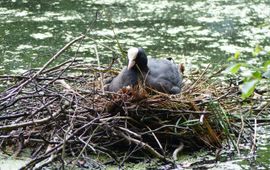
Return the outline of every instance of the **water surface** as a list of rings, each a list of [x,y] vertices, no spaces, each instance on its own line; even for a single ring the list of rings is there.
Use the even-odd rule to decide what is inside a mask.
[[[0,46],[1,58],[0,73],[12,73],[21,72],[30,68],[40,66],[62,47],[62,46],[90,28],[92,30],[86,34],[97,42],[95,42],[87,37],[79,50],[79,57],[89,60],[95,60],[94,48],[99,42],[116,49],[116,45],[115,40],[111,39],[114,36],[113,29],[117,35],[119,41],[124,49],[134,46],[139,46],[144,47],[149,55],[159,57],[172,57],[179,62],[200,64],[225,62],[230,55],[238,51],[248,55],[258,43],[266,49],[270,51],[270,0],[263,1],[231,0],[226,1],[220,0],[210,0],[204,1],[190,0],[176,1],[170,0],[166,1],[146,0],[148,1],[106,0],[101,1],[81,0],[68,0],[46,1],[38,0],[34,1],[22,0],[0,1],[0,35],[1,39]],[[98,49],[103,63],[108,63],[112,56],[112,51],[98,44]],[[62,59],[71,58],[73,53],[70,50]],[[99,13],[98,22],[91,24],[95,17],[97,10]],[[74,52],[78,48],[73,48]]]

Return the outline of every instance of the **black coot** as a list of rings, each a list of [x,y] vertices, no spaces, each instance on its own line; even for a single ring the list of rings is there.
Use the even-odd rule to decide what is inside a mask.
[[[116,92],[122,88],[128,86],[133,86],[137,84],[138,80],[138,70],[136,66],[131,64],[130,64],[137,55],[137,50],[134,51],[134,48],[132,51],[132,49],[128,51],[129,67],[124,67],[118,75],[109,82],[111,84],[109,84],[105,86],[105,90],[112,91],[112,92]],[[147,63],[147,60],[146,61]]]
[[[122,88],[128,86],[132,86],[136,84],[137,84],[137,74],[135,70],[131,69],[130,70],[125,67],[124,67],[118,75],[114,78],[112,80],[108,86],[104,89],[106,90],[114,92],[116,92]]]
[[[175,94],[180,93],[181,90],[182,76],[179,71],[179,69],[177,65],[170,61],[166,59],[155,59],[151,58],[147,59],[146,53],[144,52],[143,48],[131,48],[130,47],[129,52],[134,55],[129,55],[129,63],[128,68],[134,68],[134,66],[136,66],[134,70],[135,70],[137,69],[137,73],[140,73],[144,79],[145,84],[151,88],[155,89],[158,91],[171,94]]]

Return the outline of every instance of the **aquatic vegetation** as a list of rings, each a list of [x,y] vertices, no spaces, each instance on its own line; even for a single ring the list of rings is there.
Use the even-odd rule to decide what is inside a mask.
[[[242,94],[242,98],[245,99],[251,96],[259,83],[264,80],[264,81],[269,82],[266,84],[269,84],[270,80],[270,60],[266,60],[262,59],[264,57],[268,59],[270,55],[270,51],[265,51],[261,46],[257,45],[252,54],[253,58],[249,59],[245,58],[241,58],[241,56],[240,52],[236,52],[233,56],[228,59],[231,63],[229,67],[225,70],[225,73],[229,73],[233,75],[238,77],[241,81],[240,83],[240,87]]]

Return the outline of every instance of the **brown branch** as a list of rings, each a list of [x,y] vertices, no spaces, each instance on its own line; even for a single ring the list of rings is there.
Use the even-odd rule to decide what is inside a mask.
[[[163,161],[170,162],[172,162],[166,158],[158,152],[152,147],[148,144],[143,142],[143,141],[138,140],[124,134],[125,133],[118,132],[119,135],[123,137],[129,142],[131,142],[135,144],[140,146],[146,150],[153,156]]]
[[[143,111],[141,112],[146,111],[154,111],[158,112],[156,111],[163,112],[175,113],[188,114],[209,114],[212,112],[206,111],[200,111],[186,110],[182,109],[176,110],[167,109],[159,108],[145,108],[147,109],[139,108],[141,109],[137,109],[137,111]]]
[[[25,127],[35,125],[39,125],[44,124],[51,120],[53,118],[57,116],[61,113],[62,110],[60,110],[56,112],[50,116],[42,119],[29,121],[27,122],[20,123],[16,124],[6,125],[0,126],[0,131],[9,131],[23,127]]]
[[[6,100],[7,99],[19,93],[23,87],[27,85],[29,83],[45,70],[50,64],[66,50],[73,44],[78,41],[83,39],[85,36],[86,35],[82,35],[78,37],[73,40],[67,44],[52,57],[48,62],[43,65],[43,67],[30,78],[22,83],[14,89],[10,90],[8,95],[3,98],[0,99],[0,101]]]

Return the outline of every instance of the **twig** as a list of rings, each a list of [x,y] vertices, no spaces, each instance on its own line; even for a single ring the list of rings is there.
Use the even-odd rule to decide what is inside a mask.
[[[187,92],[194,88],[197,84],[203,77],[206,73],[206,72],[210,66],[212,64],[208,64],[206,68],[205,68],[203,72],[195,82],[186,90],[184,91],[188,91]]]
[[[139,111],[154,111],[158,112],[159,111],[165,113],[163,112],[175,113],[190,114],[199,114],[197,115],[205,114],[209,114],[212,112],[206,111],[200,111],[186,110],[182,109],[176,110],[167,109],[157,108],[149,108],[145,109],[141,108],[136,110]]]
[[[142,138],[140,137],[142,136],[128,129],[123,127],[119,127],[119,129],[120,129],[138,138]]]
[[[244,130],[245,125],[243,116],[241,114],[241,128],[238,136],[237,143],[237,147],[238,145],[237,150],[237,151],[240,156],[240,148],[239,150],[240,145],[239,147],[241,137]]]
[[[81,59],[74,59],[76,60],[72,59],[70,59],[56,66],[43,71],[42,74],[48,73],[58,69],[65,65],[69,63],[79,62],[80,61],[84,61]]]
[[[151,131],[152,134],[154,138],[159,146],[159,147],[161,150],[162,151],[163,155],[165,155],[164,150],[160,142],[155,134],[149,127],[150,126],[146,126],[149,131]]]
[[[97,44],[94,48],[97,60],[98,64],[98,68],[100,68],[101,67],[99,53],[98,55]],[[104,82],[103,84],[104,80],[104,75],[101,71],[101,80],[100,78],[101,89],[103,92],[103,96],[105,94],[104,89]]]
[[[254,118],[254,131],[252,143],[252,147],[251,150],[252,154],[255,154],[256,150],[256,146],[257,146],[256,142],[257,138],[257,118]]]
[[[159,153],[153,148],[149,145],[148,144],[133,138],[124,134],[119,132],[119,134],[123,137],[128,141],[133,143],[142,147],[151,153],[151,155],[152,155],[157,158],[163,161],[170,162],[172,162],[166,158]]]
[[[16,124],[6,125],[0,126],[0,131],[9,131],[20,128],[21,127],[25,127],[34,125],[38,125],[43,124],[47,122],[61,113],[61,110],[58,111],[53,114],[53,115],[42,119],[29,121],[30,122],[25,122]]]
[[[177,158],[178,153],[182,151],[184,147],[184,144],[181,142],[179,146],[174,150],[173,155],[173,160],[175,160],[176,162]]]
[[[17,87],[11,90],[8,95],[3,98],[0,99],[0,101],[6,100],[7,99],[19,93],[23,87],[29,83],[45,70],[54,60],[58,57],[67,49],[73,44],[78,41],[83,39],[85,36],[86,35],[82,35],[78,37],[73,40],[67,44],[52,57],[48,62],[43,65],[43,67],[30,78],[22,83]]]

